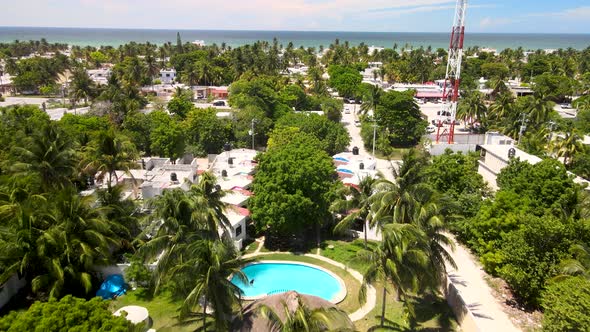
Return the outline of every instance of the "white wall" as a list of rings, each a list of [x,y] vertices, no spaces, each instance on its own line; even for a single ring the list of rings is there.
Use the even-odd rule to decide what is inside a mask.
[[[445,144],[434,144],[430,146],[429,151],[431,155],[438,156],[444,154],[446,149],[450,149],[454,152],[464,152],[462,153],[472,152],[476,150],[477,144],[451,144],[453,145]]]
[[[13,296],[17,294],[19,290],[23,288],[26,284],[25,278],[19,279],[17,274],[14,274],[0,289],[0,308],[4,307],[10,300]]]

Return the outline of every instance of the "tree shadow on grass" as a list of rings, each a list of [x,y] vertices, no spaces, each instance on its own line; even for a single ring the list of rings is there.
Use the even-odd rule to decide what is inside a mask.
[[[417,330],[422,331],[453,331],[453,327],[455,319],[450,307],[444,299],[431,294],[429,294],[422,297],[415,297],[412,299],[414,302],[416,318],[415,318],[417,323],[422,324],[433,321],[435,322],[436,327],[423,327]]]
[[[136,298],[142,301],[146,301],[146,302],[150,301],[154,299],[153,291],[148,288],[138,288],[134,291],[134,296],[135,294]]]
[[[385,318],[384,321],[385,322],[384,326],[378,325],[373,326],[371,327],[367,330],[368,332],[381,331],[395,331],[404,332],[409,331],[406,327],[399,324],[389,319]],[[378,315],[374,318],[380,319],[381,317],[382,316]]]

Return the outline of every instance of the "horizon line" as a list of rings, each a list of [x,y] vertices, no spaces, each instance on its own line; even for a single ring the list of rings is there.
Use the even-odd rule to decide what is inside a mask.
[[[278,30],[246,29],[218,29],[198,28],[192,29],[184,28],[178,29],[174,28],[170,28],[122,27],[80,27],[58,26],[6,26],[0,25],[0,28],[26,28],[49,29],[62,29],[113,30],[158,30],[182,32],[183,31],[207,31],[250,32],[307,32],[311,33],[316,32],[328,32],[351,33],[418,33],[441,34],[450,34],[450,32],[430,31],[371,31],[367,30],[359,31],[333,30]],[[590,36],[590,33],[572,32],[566,33],[544,32],[471,32],[466,30],[465,34],[491,34],[514,35],[586,35]]]

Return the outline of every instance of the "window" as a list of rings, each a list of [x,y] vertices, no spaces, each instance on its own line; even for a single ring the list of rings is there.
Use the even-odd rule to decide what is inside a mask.
[[[167,72],[166,77],[170,77],[170,74],[168,73]]]
[[[242,231],[242,225],[240,225],[236,227],[235,232],[236,237],[240,235],[241,235]]]

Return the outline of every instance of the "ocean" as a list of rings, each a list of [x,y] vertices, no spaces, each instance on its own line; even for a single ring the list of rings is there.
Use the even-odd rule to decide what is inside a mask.
[[[226,43],[226,45],[234,47],[252,43],[258,40],[272,41],[274,37],[285,47],[290,41],[297,47],[318,47],[322,45],[327,48],[336,38],[342,42],[347,41],[352,45],[357,45],[363,42],[368,46],[391,47],[396,43],[400,49],[407,45],[414,47],[427,47],[447,49],[449,44],[449,33],[375,32],[298,31],[246,31],[224,30],[174,30],[152,29],[118,29],[72,28],[16,27],[0,27],[0,42],[12,42],[16,40],[24,41],[45,39],[51,43],[59,42],[82,46],[118,46],[132,41],[162,44],[169,42],[176,43],[176,35],[179,31],[183,42],[189,41],[202,40],[208,45]],[[493,48],[499,51],[508,48],[516,48],[520,46],[527,50],[545,49],[572,48],[580,50],[590,46],[590,34],[528,34],[470,33],[466,31],[465,47],[476,46]]]

